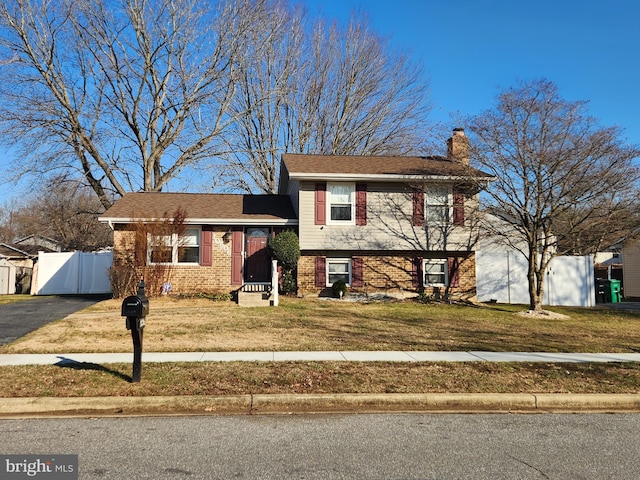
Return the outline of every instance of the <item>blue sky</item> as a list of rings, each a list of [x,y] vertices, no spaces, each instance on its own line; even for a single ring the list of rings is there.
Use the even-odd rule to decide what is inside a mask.
[[[477,114],[493,106],[499,89],[515,85],[517,81],[544,77],[554,82],[565,100],[589,100],[588,112],[606,126],[617,125],[623,128],[629,143],[640,144],[640,3],[636,0],[530,0],[300,0],[313,15],[319,14],[346,22],[353,11],[366,14],[373,29],[390,40],[393,46],[410,53],[415,60],[423,63],[431,89],[432,120],[453,124],[449,115],[456,112],[462,115]],[[19,194],[19,190],[0,184],[0,203]],[[6,157],[0,164],[0,170],[11,159]]]
[[[407,51],[424,64],[431,88],[431,99],[434,105],[433,120],[449,122],[451,113],[476,114],[493,106],[499,89],[516,85],[517,81],[544,77],[556,83],[564,100],[589,100],[588,112],[606,126],[617,125],[624,128],[629,143],[640,144],[640,3],[636,0],[509,0],[302,0],[310,13],[347,20],[353,11],[366,14],[373,29],[391,40],[393,46]]]

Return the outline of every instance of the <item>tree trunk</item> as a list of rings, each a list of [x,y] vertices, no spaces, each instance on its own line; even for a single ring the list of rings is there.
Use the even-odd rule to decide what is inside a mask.
[[[544,284],[544,270],[540,268],[538,257],[538,253],[535,248],[530,248],[529,256],[528,269],[529,305],[531,310],[535,312],[539,312],[543,310]]]

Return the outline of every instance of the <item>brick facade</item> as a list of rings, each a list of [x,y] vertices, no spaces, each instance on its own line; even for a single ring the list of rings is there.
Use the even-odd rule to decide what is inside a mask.
[[[380,252],[355,252],[347,255],[329,254],[335,257],[362,257],[362,271],[364,287],[352,287],[349,291],[370,293],[381,292],[402,296],[409,296],[423,291],[426,294],[434,294],[435,287],[422,288],[416,285],[414,269],[415,252],[393,255],[386,255]],[[327,256],[327,252],[315,251],[307,251],[302,254],[298,264],[298,286],[299,294],[306,295],[321,295],[330,294],[330,288],[317,287],[315,283],[315,260],[317,256]],[[449,287],[449,293],[455,298],[472,298],[475,294],[476,283],[475,272],[475,253],[465,253],[457,256],[458,260],[457,274],[458,278],[458,287]]]
[[[228,229],[224,227],[213,227],[212,266],[191,265],[172,265],[170,268],[169,281],[172,285],[172,293],[228,293],[238,289],[238,286],[231,285],[231,245],[228,239],[223,238]],[[126,229],[124,225],[119,225],[114,231],[114,264],[121,264],[133,259],[135,248],[135,231]],[[146,275],[152,274],[153,268],[148,266]],[[140,275],[145,277],[144,268],[140,268]],[[146,283],[151,283],[145,278]]]
[[[360,252],[338,253],[332,252],[328,256],[333,257],[362,257],[362,287],[352,287],[349,291],[373,293],[380,292],[401,296],[409,296],[423,291],[427,294],[434,294],[434,287],[420,288],[415,281],[414,263],[416,256],[416,252],[400,252],[390,256],[382,252]],[[172,265],[169,279],[174,293],[227,293],[237,290],[239,286],[231,284],[231,245],[228,239],[222,238],[229,228],[215,227],[213,233],[212,266],[190,265]],[[319,256],[327,256],[326,251],[304,251],[300,258],[297,271],[298,291],[301,295],[323,295],[330,294],[330,288],[315,287],[315,259]],[[449,293],[455,298],[469,298],[475,296],[475,253],[464,253],[458,255],[458,287],[449,287]],[[114,230],[114,264],[132,258],[135,250],[135,233],[121,224]]]

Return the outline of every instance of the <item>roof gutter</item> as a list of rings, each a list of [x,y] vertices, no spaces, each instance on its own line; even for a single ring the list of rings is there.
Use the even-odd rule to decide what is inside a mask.
[[[462,181],[472,179],[478,181],[490,181],[495,178],[491,176],[451,175],[412,175],[368,174],[362,174],[308,173],[294,173],[290,173],[290,178],[300,180],[320,181],[333,180],[348,181],[371,180],[402,182],[411,181]]]
[[[224,219],[202,218],[188,218],[183,222],[188,225],[221,225],[225,226],[232,225],[271,226],[292,226],[300,224],[298,219],[250,219],[234,218]],[[144,218],[122,217],[98,217],[98,221],[102,223],[106,223],[113,229],[115,224],[129,224],[139,222],[157,222],[172,219],[162,218]]]

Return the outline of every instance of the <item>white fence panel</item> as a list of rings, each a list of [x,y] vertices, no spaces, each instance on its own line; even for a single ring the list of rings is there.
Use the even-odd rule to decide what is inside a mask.
[[[511,303],[510,298],[509,259],[509,255],[504,253],[486,252],[476,252],[476,290],[478,300],[484,302],[494,300],[500,303]]]
[[[595,306],[595,289],[593,256],[561,256],[553,259],[547,272],[547,284],[545,294],[545,304],[561,306],[583,306],[588,307]]]
[[[112,265],[113,253],[109,252],[91,253],[80,252],[80,277],[79,293],[88,294],[102,294],[111,293],[111,285],[108,272]]]
[[[500,252],[486,252],[478,251],[476,255],[476,284],[478,300],[483,302],[494,300],[500,303],[529,304],[527,272],[527,260],[523,255],[516,251]],[[593,256],[561,256],[553,259],[547,271],[543,304],[547,305],[566,306],[583,306],[587,307],[595,305],[595,292],[593,276]]]
[[[88,253],[80,252],[55,253],[40,253],[38,262],[37,285],[35,294],[40,295],[75,294],[104,294],[111,293],[111,287],[107,270],[112,266],[113,252]]]

